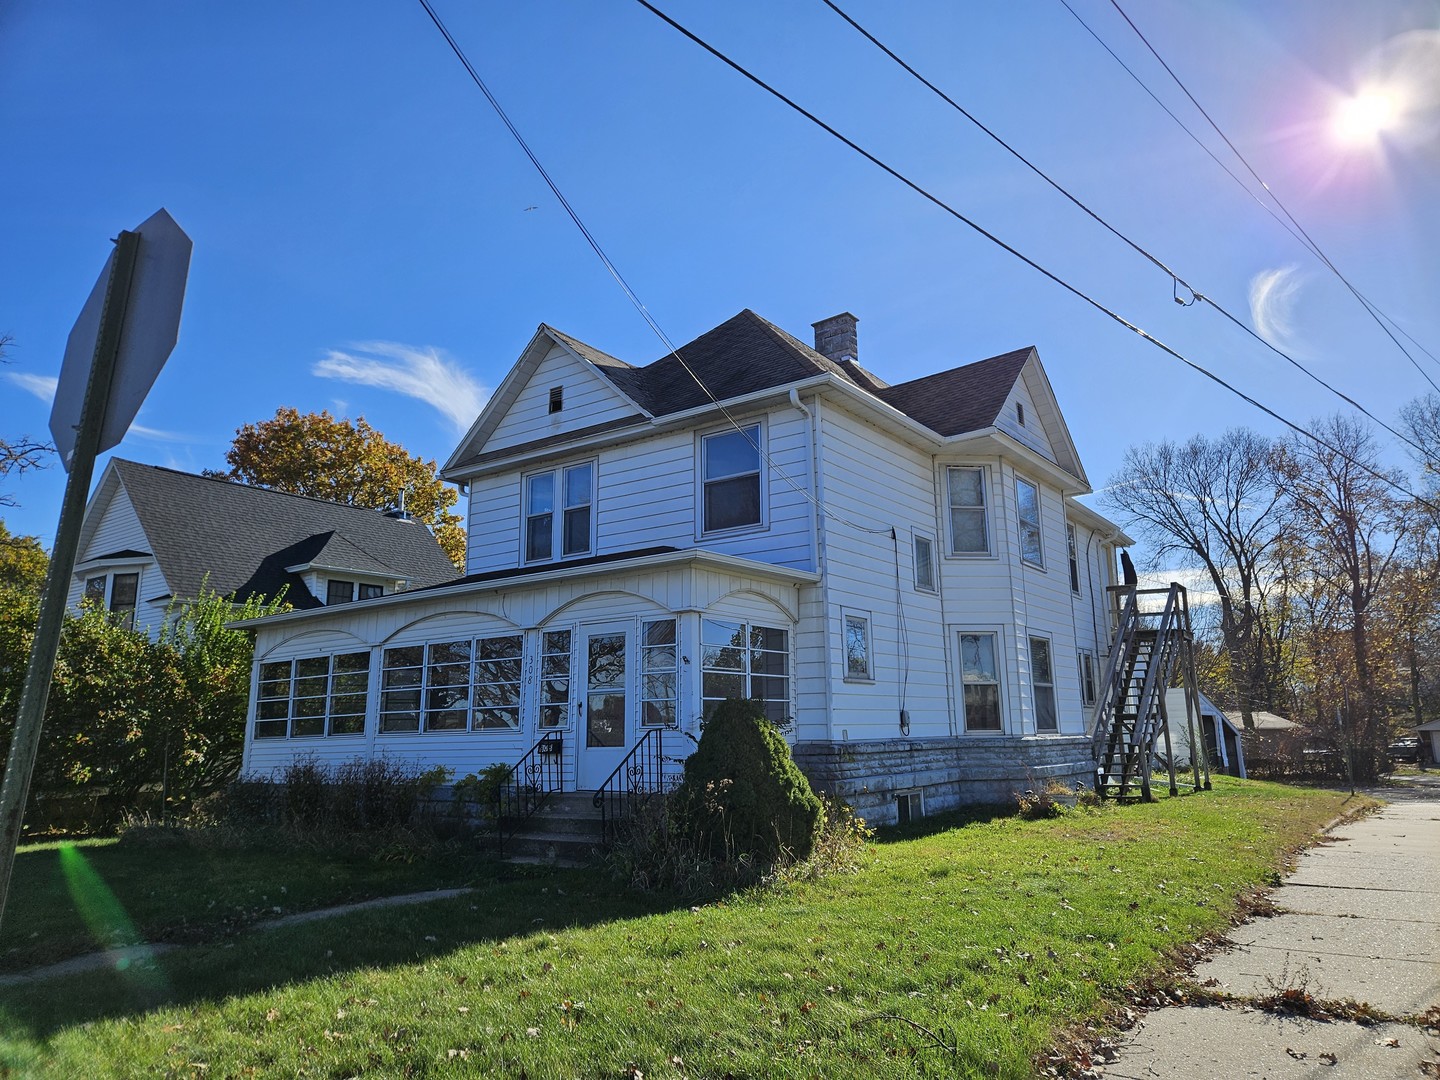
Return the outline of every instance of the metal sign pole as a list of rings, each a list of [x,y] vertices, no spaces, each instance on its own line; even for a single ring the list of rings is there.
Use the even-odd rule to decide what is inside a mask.
[[[43,718],[56,660],[64,615],[90,488],[140,246],[141,234],[122,230],[117,239],[98,337],[90,370],[56,536],[45,583],[40,612],[0,792],[0,921],[4,913],[32,773],[39,746]]]

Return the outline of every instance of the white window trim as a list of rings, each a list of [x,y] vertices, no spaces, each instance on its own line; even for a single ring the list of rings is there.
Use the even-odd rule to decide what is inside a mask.
[[[765,531],[769,526],[769,483],[767,451],[768,435],[765,417],[738,420],[733,424],[696,432],[694,449],[695,493],[695,536],[697,540]],[[721,529],[707,529],[705,521],[705,443],[708,438],[733,432],[738,428],[743,431],[756,428],[755,440],[758,452],[759,502],[759,522]]]
[[[597,548],[598,497],[599,478],[598,459],[590,458],[523,472],[520,482],[519,535],[519,566],[546,565],[595,556]],[[564,520],[567,508],[564,504],[565,476],[568,470],[588,465],[591,471],[590,500],[588,504],[590,512],[588,548],[582,552],[564,553]],[[551,554],[547,557],[532,559],[528,557],[529,485],[532,478],[547,474],[553,477],[554,506],[551,512]]]
[[[938,561],[936,557],[937,545],[935,536],[924,530],[912,529],[912,553],[914,586],[917,591],[935,595],[939,590],[939,580]],[[920,583],[920,563],[918,557],[918,541],[922,539],[930,544],[929,570],[932,581],[929,586]]]
[[[981,463],[949,462],[943,465],[943,477],[941,485],[942,530],[946,539],[941,548],[942,557],[948,559],[970,560],[998,558],[994,535],[993,495],[994,487],[990,465]],[[951,470],[973,470],[981,473],[984,501],[982,507],[985,519],[986,551],[955,552],[954,533],[951,521],[950,485],[949,476]]]
[[[1070,575],[1070,584],[1072,595],[1081,596],[1083,578],[1080,572],[1081,566],[1080,548],[1078,536],[1078,530],[1075,524],[1067,520],[1065,524],[1066,532],[1067,556],[1067,571]]]
[[[1017,551],[1023,564],[1042,570],[1046,569],[1044,537],[1044,520],[1043,503],[1040,485],[1024,476],[1014,473],[1014,486]],[[1030,486],[1035,492],[1036,519],[1034,523],[1039,550],[1039,559],[1028,557],[1024,552],[1023,533],[1027,523],[1021,516],[1020,484]]]
[[[1006,699],[1007,658],[1005,653],[1006,627],[999,625],[985,625],[966,624],[949,626],[950,641],[955,661],[955,714],[958,719],[957,731],[966,737],[991,738],[1010,735],[1009,714]],[[964,671],[960,640],[964,634],[988,634],[994,638],[1000,726],[996,729],[968,729],[966,722],[964,695],[965,685],[963,675]]]
[[[841,644],[840,655],[843,681],[849,683],[873,684],[875,680],[875,641],[873,620],[870,612],[856,609],[841,607]],[[852,619],[863,624],[866,648],[866,671],[863,676],[850,673],[848,648],[849,624]]]
[[[1098,671],[1095,651],[1089,649],[1081,648],[1077,650],[1077,675],[1079,679],[1080,698],[1082,707],[1082,715],[1088,719],[1088,711],[1095,705],[1098,698]],[[1090,664],[1090,693],[1088,698],[1086,692],[1085,662],[1088,657]]]
[[[1031,699],[1031,709],[1035,733],[1039,735],[1056,735],[1062,733],[1061,718],[1059,708],[1058,679],[1056,670],[1054,641],[1052,636],[1043,634],[1027,633],[1026,643]],[[1055,720],[1055,727],[1051,729],[1041,729],[1039,725],[1038,691],[1035,677],[1035,664],[1032,643],[1037,640],[1044,641],[1049,654],[1050,668],[1050,682],[1039,686],[1048,686]]]

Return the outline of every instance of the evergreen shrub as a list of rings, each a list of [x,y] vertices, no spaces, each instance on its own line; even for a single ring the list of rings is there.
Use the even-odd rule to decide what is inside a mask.
[[[734,699],[723,702],[704,723],[697,749],[686,762],[683,779],[671,799],[678,830],[692,838],[699,850],[726,861],[746,856],[767,865],[785,857],[802,860],[810,855],[825,819],[822,804],[792,757],[787,743],[756,702]]]

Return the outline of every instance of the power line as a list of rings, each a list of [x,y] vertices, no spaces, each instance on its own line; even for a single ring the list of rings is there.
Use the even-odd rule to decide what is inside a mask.
[[[1194,287],[1163,261],[1109,222],[1063,186],[913,67],[831,0],[821,1],[898,65],[1078,208],[1190,293],[1194,302],[1201,302],[1213,308],[1242,330],[1311,379],[1418,452],[1426,453],[1418,444],[1318,375],[1288,353],[1267,340],[1211,297]]]
[[[1285,204],[1220,127],[1116,0],[1110,0],[1111,4],[1179,88],[1293,227],[1291,233],[1302,239],[1302,244],[1333,273],[1362,306],[1373,320],[1433,389],[1440,393],[1440,387],[1386,324],[1395,321],[1387,315],[1383,317],[1379,309],[1360,292],[1325,253],[1289,210]],[[1061,0],[1076,18],[1080,18],[1066,0]],[[1431,352],[1421,349],[1435,359]],[[1132,70],[1131,75],[1139,81]]]
[[[813,494],[794,480],[749,433],[709,389],[651,314],[573,207],[488,87],[428,0],[419,0],[421,5],[474,82],[615,282],[655,335],[727,421],[785,483],[809,502],[819,513],[858,530],[877,535],[893,535],[893,527],[875,528],[859,524],[823,506]]]
[[[888,174],[995,245],[1001,248],[1065,290],[1149,343],[1302,436],[1323,447],[1422,505],[1431,505],[1393,479],[1353,458],[1326,440],[1302,427],[1239,389],[1197,362],[1187,357],[1018,250],[843,134],[646,0],[635,1],[685,37]]]

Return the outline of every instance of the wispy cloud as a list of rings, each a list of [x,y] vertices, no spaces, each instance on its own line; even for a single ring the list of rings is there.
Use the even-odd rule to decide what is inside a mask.
[[[1249,301],[1253,326],[1258,334],[1272,345],[1281,348],[1290,347],[1294,335],[1293,310],[1302,282],[1297,266],[1291,265],[1261,271],[1250,280]]]
[[[440,349],[376,341],[350,345],[351,352],[333,349],[311,369],[317,376],[396,391],[430,405],[448,419],[457,432],[464,433],[475,420],[490,392]]]
[[[53,402],[58,385],[58,376],[45,376],[28,373],[5,372],[6,378],[45,403]]]
[[[184,443],[192,441],[190,436],[184,434],[157,429],[137,423],[131,423],[127,431],[127,436],[134,436],[143,439],[157,442],[178,443]]]

